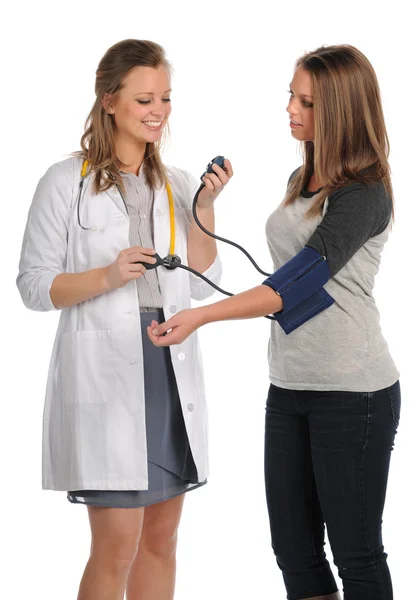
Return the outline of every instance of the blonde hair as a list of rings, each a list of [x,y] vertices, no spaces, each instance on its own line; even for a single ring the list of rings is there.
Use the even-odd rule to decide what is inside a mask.
[[[323,46],[299,58],[296,63],[296,68],[302,68],[309,73],[312,81],[315,136],[314,141],[302,142],[303,165],[293,178],[288,188],[284,206],[292,203],[301,193],[308,183],[313,173],[323,186],[306,216],[318,215],[326,197],[338,189],[353,181],[369,184],[382,181],[393,202],[393,195],[388,158],[390,148],[383,113],[379,86],[375,72],[368,59],[355,47],[348,45]]]
[[[96,72],[95,89],[96,99],[85,123],[85,129],[81,139],[81,150],[74,154],[88,160],[91,170],[95,173],[93,186],[96,193],[107,190],[116,182],[123,190],[123,183],[119,171],[121,164],[116,155],[114,137],[115,127],[114,116],[107,113],[103,105],[104,96],[111,94],[115,94],[122,88],[124,80],[130,70],[138,66],[155,67],[164,66],[170,74],[171,68],[166,58],[164,49],[156,43],[150,41],[127,39],[114,45],[107,50],[100,62]],[[151,187],[162,186],[167,182],[167,173],[160,156],[163,140],[159,143],[147,143],[144,157],[143,168],[147,182]]]

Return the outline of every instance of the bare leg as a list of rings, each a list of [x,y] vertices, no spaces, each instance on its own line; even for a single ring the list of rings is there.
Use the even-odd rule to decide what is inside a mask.
[[[80,584],[78,600],[123,600],[128,574],[136,556],[143,524],[144,508],[128,509],[97,507],[88,506],[88,512],[92,536],[91,553]]]
[[[184,494],[172,499],[145,507],[142,533],[138,553],[129,574],[127,584],[127,600],[173,600],[174,594],[176,567],[176,555],[177,535],[184,499]]]

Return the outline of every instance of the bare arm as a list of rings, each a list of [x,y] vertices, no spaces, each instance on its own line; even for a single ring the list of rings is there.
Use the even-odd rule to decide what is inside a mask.
[[[217,245],[215,239],[205,234],[199,227],[193,218],[191,225],[188,240],[188,265],[199,272],[202,273],[207,270],[214,261],[217,254]],[[201,208],[197,204],[197,216],[204,227],[211,232],[215,233],[215,222],[214,207]]]
[[[183,311],[161,324],[154,322],[148,329],[149,338],[157,346],[166,346],[180,343],[201,326],[213,322],[234,319],[245,319],[263,316],[283,310],[283,303],[281,297],[272,289],[264,284],[213,304]]]
[[[50,291],[50,295],[52,302],[56,308],[66,308],[90,299],[108,291],[124,286],[130,281],[141,277],[147,271],[143,265],[134,263],[138,261],[156,262],[154,258],[148,258],[154,254],[154,250],[136,246],[120,252],[116,260],[110,266],[94,269],[79,273],[61,273],[54,278]]]
[[[199,316],[202,325],[214,322],[235,319],[244,319],[260,317],[283,310],[283,304],[280,296],[268,286],[261,285],[216,303],[198,308]]]
[[[215,223],[214,202],[216,198],[233,175],[232,167],[228,158],[225,162],[226,172],[217,165],[212,166],[216,173],[207,173],[203,178],[205,186],[199,194],[196,209],[198,218],[204,227],[210,232],[215,233]],[[189,266],[201,273],[205,272],[213,263],[217,255],[217,247],[215,239],[205,234],[199,227],[193,218],[192,220],[188,240],[188,247],[187,254]]]
[[[64,273],[57,275],[53,281],[50,291],[50,295],[52,302],[56,308],[66,308],[90,299],[110,290],[108,283],[107,267],[89,270],[81,273]]]

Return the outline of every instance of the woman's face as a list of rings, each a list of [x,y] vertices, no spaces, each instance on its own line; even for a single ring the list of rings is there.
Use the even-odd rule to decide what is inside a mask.
[[[107,105],[107,111],[114,116],[117,134],[125,139],[129,139],[135,142],[150,143],[160,141],[164,127],[171,112],[170,95],[170,75],[166,68],[161,65],[157,68],[140,66],[132,68],[125,78],[121,88],[114,96],[109,98]]]
[[[286,110],[289,114],[291,132],[293,137],[299,141],[313,141],[315,133],[314,130],[314,117],[312,87],[312,81],[308,72],[302,68],[298,68],[295,72],[290,87],[290,98],[288,106]]]

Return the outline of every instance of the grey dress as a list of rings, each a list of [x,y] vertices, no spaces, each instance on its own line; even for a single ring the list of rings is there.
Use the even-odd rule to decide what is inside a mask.
[[[147,326],[154,320],[161,322],[165,321],[156,269],[149,271],[137,281],[140,310],[144,366],[146,427],[148,458],[148,490],[127,491],[109,490],[82,490],[68,491],[67,496],[68,500],[73,503],[107,507],[134,508],[157,503],[204,485],[206,481],[199,483],[195,464],[193,459],[185,426],[169,348],[157,348],[150,341],[147,335]],[[152,221],[153,195],[140,172],[138,176],[121,172],[126,189],[124,195],[130,219],[130,245],[153,248],[153,225]]]

